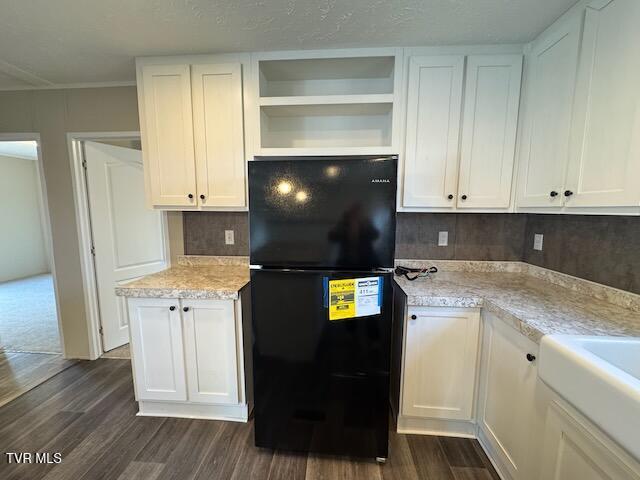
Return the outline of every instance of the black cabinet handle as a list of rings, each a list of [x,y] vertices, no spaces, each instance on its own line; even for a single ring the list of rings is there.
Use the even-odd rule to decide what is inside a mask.
[[[174,306],[170,306],[169,309],[171,311],[175,311],[176,307]]]
[[[467,195],[462,195],[461,198],[462,200],[466,200],[468,198]]]
[[[183,307],[183,311],[186,312],[190,311],[189,310],[189,307],[185,307],[187,306]]]
[[[189,199],[193,199],[194,197],[194,195],[190,193],[189,192],[188,197]]]
[[[558,192],[556,191],[551,191],[550,194],[551,197],[555,197],[558,196]]]
[[[528,353],[526,355],[526,359],[530,362],[532,362],[536,360],[536,356],[532,354]]]
[[[452,194],[450,194],[446,197],[450,200],[452,200],[454,197],[454,195]]]
[[[201,200],[205,200],[205,196],[206,195],[202,194],[199,196]]]
[[[412,314],[410,318],[413,320],[416,320],[417,318],[418,317],[414,314],[413,316]]]
[[[573,195],[573,192],[569,190],[567,190],[564,192],[564,196],[567,197],[569,197]]]

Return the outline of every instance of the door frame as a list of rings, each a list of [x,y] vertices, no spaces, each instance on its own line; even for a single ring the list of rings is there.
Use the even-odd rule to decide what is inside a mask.
[[[100,357],[104,352],[100,330],[101,325],[95,264],[92,252],[92,233],[90,217],[90,212],[85,170],[83,164],[85,157],[83,146],[84,141],[102,141],[112,139],[129,139],[140,140],[140,131],[124,131],[122,132],[67,132],[67,141],[69,152],[79,247],[88,336],[89,350],[89,359],[94,360]],[[162,212],[164,226],[165,254],[168,266],[170,263],[169,239],[166,212]]]
[[[0,142],[19,141],[35,141],[37,149],[36,168],[37,172],[39,203],[41,210],[41,222],[43,229],[43,233],[46,255],[50,268],[53,281],[55,305],[56,307],[56,317],[58,328],[58,334],[63,358],[67,358],[61,314],[59,292],[53,250],[53,246],[50,214],[48,200],[46,181],[44,172],[40,133],[31,132],[24,132],[22,133],[0,133]]]

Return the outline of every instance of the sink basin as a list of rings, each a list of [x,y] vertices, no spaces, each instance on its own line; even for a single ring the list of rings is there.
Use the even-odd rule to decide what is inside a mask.
[[[540,349],[539,375],[542,380],[636,458],[640,460],[640,338],[564,335],[549,335],[542,338]]]

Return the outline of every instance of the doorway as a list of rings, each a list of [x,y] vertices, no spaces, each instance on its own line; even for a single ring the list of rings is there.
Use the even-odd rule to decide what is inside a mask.
[[[104,354],[106,357],[127,358],[129,337],[128,316],[125,299],[115,295],[115,286],[167,268],[169,259],[166,214],[146,207],[144,192],[144,177],[139,136],[119,136],[115,134],[85,134],[75,136],[71,139],[72,143],[77,216],[79,223],[80,246],[85,246],[82,256],[85,293],[87,301],[90,332],[94,332],[92,359]]]
[[[0,243],[0,406],[54,375],[72,363],[63,359],[63,346],[58,311],[46,189],[37,134],[1,134],[0,139],[0,223],[2,230]]]

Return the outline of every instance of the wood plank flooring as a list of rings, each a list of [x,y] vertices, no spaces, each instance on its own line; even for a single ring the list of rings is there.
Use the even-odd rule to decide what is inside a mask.
[[[386,465],[380,466],[372,460],[298,454],[256,448],[253,444],[253,424],[200,420],[144,417],[134,416],[137,410],[133,395],[130,362],[126,360],[100,359],[93,362],[79,362],[0,408],[0,478],[7,480],[27,479],[64,480],[164,480],[168,479],[295,480],[494,480],[498,479],[478,442],[466,439],[390,434],[390,455]],[[45,452],[62,454],[62,462],[58,464],[9,464],[5,452]]]
[[[5,404],[72,365],[76,361],[66,360],[59,354],[28,353],[16,352],[11,352],[0,350],[0,406]]]

